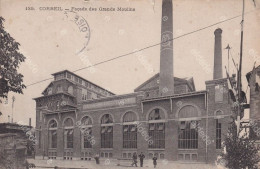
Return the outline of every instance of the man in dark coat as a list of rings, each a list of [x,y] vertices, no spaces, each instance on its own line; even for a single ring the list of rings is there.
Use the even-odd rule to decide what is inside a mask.
[[[140,163],[140,167],[143,167],[143,161],[145,157],[145,156],[142,151],[140,155],[139,154]]]
[[[135,165],[137,168],[137,156],[136,152],[134,153],[132,159],[133,157],[133,161],[132,166]]]
[[[153,163],[155,169],[157,165],[157,156],[155,155],[152,160],[153,160]]]

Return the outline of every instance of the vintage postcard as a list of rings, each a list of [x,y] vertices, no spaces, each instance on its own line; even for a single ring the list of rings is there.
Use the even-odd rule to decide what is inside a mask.
[[[221,168],[234,169],[257,168],[260,164],[260,13],[260,0],[0,0],[0,158],[0,169],[52,168],[57,169],[103,168],[120,169],[134,167],[141,168],[216,169]]]

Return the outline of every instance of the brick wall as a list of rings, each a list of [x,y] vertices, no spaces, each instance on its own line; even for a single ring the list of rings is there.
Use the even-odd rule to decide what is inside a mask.
[[[93,154],[100,153],[112,153],[114,158],[121,158],[123,153],[143,152],[148,159],[150,154],[156,154],[154,153],[164,154],[164,158],[171,160],[178,160],[180,153],[189,158],[194,155],[197,155],[197,161],[204,162],[214,162],[216,158],[216,153],[218,153],[215,142],[216,136],[216,127],[215,123],[216,119],[216,111],[219,110],[224,113],[219,117],[222,124],[222,130],[224,134],[227,130],[230,112],[229,100],[228,96],[226,79],[221,80],[215,80],[206,82],[206,86],[207,92],[203,92],[192,95],[172,98],[158,99],[150,101],[144,101],[142,92],[136,97],[137,103],[131,106],[123,105],[116,107],[107,108],[92,110],[83,110],[82,104],[88,104],[79,102],[77,111],[48,114],[40,122],[40,110],[36,109],[36,127],[38,130],[41,126],[42,135],[41,148],[37,145],[36,152],[36,156],[41,157],[45,153],[46,156],[49,150],[48,147],[48,132],[47,127],[48,121],[54,118],[58,121],[58,128],[57,132],[58,140],[58,145],[56,150],[50,150],[53,151],[57,151],[57,159],[63,159],[64,153],[64,137],[63,122],[66,118],[70,117],[74,120],[74,124],[86,115],[91,117],[93,123],[92,132],[95,142],[92,149],[82,149],[80,128],[74,127],[74,136],[73,157],[74,160],[79,160],[81,157],[81,152],[90,152]],[[165,149],[148,149],[148,143],[142,135],[141,132],[137,132],[137,149],[130,150],[128,149],[123,149],[123,133],[122,116],[128,111],[136,112],[141,126],[148,132],[148,114],[155,108],[160,108],[166,113],[165,130]],[[200,122],[201,131],[204,135],[199,134],[198,141],[198,149],[192,150],[184,150],[178,149],[178,133],[179,119],[178,112],[187,105],[190,105],[194,107],[199,111],[198,115],[194,118]],[[102,149],[100,141],[101,126],[100,122],[101,116],[108,113],[111,114],[114,122],[113,127],[113,149]],[[216,103],[215,100],[215,86],[220,84],[224,86],[223,93],[223,101]],[[212,142],[206,147],[205,135],[207,135]],[[78,95],[78,99],[80,99],[79,91]]]

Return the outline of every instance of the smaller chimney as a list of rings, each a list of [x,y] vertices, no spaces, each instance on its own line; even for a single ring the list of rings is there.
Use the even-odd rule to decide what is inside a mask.
[[[213,79],[218,79],[223,78],[222,71],[222,30],[219,28],[214,31],[215,37],[214,55],[214,66]]]
[[[29,118],[29,125],[31,128],[31,118]]]
[[[8,123],[10,123],[10,116],[8,114]]]

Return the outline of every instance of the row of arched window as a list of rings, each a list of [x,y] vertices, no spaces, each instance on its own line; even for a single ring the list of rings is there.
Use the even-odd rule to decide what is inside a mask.
[[[153,121],[149,125],[148,131],[147,132],[152,140],[153,144],[149,144],[149,148],[164,148],[165,136],[165,125],[163,121],[156,122],[156,120],[161,120],[165,118],[165,115],[161,109],[155,109],[150,112],[148,119]],[[137,148],[137,125],[133,122],[137,121],[137,116],[134,112],[130,111],[124,114],[123,119],[123,125],[122,129],[123,135],[123,148]],[[113,117],[109,114],[104,114],[101,118],[101,128],[100,132],[101,138],[101,148],[113,148]],[[93,143],[92,136],[92,123],[93,125],[92,119],[88,116],[84,116],[81,121],[76,123],[76,126],[81,129],[81,136],[82,148],[92,148]],[[73,148],[73,143],[74,123],[72,118],[68,118],[63,122],[64,136],[64,148],[69,148],[67,149]],[[48,132],[49,148],[57,148],[57,127],[58,125],[56,119],[51,119],[48,124]]]
[[[149,122],[148,128],[146,129],[150,140],[148,140],[148,147],[154,149],[161,149],[165,148],[165,132],[166,124],[164,119],[166,119],[166,113],[161,109],[157,108],[150,111],[148,116]],[[198,149],[198,129],[200,122],[199,120],[183,120],[184,121],[179,121],[178,129],[178,149]],[[131,111],[125,113],[122,120],[123,122],[122,130],[123,136],[123,148],[130,149],[137,149],[137,139],[138,125],[134,122],[138,121],[137,114]],[[101,142],[97,144],[101,144],[101,148],[113,148],[113,117],[109,114],[105,114],[100,118],[101,128],[100,130]],[[80,121],[75,124],[81,129],[81,148],[92,148],[93,144],[92,126],[93,122],[89,116],[84,116]],[[64,138],[64,148],[67,149],[73,148],[73,141],[74,127],[75,125],[72,119],[73,118],[68,118],[63,122]],[[57,148],[57,129],[58,125],[56,120],[52,119],[48,124],[48,130],[49,148]],[[179,118],[192,117],[198,116],[198,113],[195,108],[193,108],[186,106],[178,113],[180,113]],[[216,146],[217,148],[221,147],[221,125],[217,119],[216,126]],[[218,116],[224,115],[222,111],[216,111],[214,114]]]
[[[185,118],[196,117],[200,116],[200,115],[196,108],[191,106],[184,106],[178,113],[178,117],[184,120],[179,121],[178,130],[178,148],[183,149],[198,149],[198,130],[199,120],[185,120]],[[147,140],[149,148],[165,148],[165,130],[166,126],[165,119],[167,118],[165,113],[162,109],[156,108],[151,111],[148,115],[149,125],[146,130],[148,135],[149,140]],[[137,137],[138,127],[135,121],[138,121],[137,114],[131,111],[125,113],[122,119],[123,123],[122,129],[123,137],[123,148],[129,149],[133,148],[137,148]],[[101,141],[101,148],[113,148],[113,117],[109,114],[105,114],[100,118],[101,127],[100,131]],[[79,123],[77,122],[76,126],[81,128],[81,138],[82,148],[92,148],[93,143],[92,136],[92,128],[93,120],[88,116],[84,116]],[[72,118],[67,118],[64,122],[63,126],[64,130],[64,148],[73,148],[73,140],[74,124]],[[53,119],[48,123],[49,133],[49,148],[57,148],[57,121]],[[218,127],[218,131],[220,131],[222,127]]]

